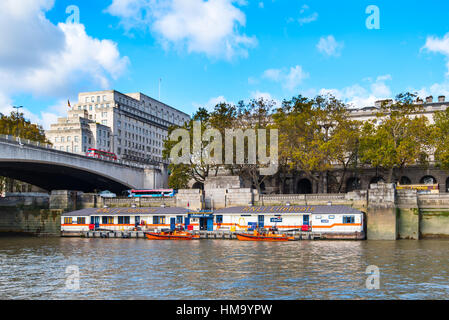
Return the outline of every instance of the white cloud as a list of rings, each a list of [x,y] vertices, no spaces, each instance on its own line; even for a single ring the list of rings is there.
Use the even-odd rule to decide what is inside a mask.
[[[269,69],[264,72],[262,76],[263,78],[282,83],[283,87],[291,91],[295,91],[303,81],[305,79],[309,77],[309,74],[303,70],[302,66],[296,65],[295,67],[291,67],[289,70],[285,69]]]
[[[330,35],[326,37],[321,37],[317,45],[317,49],[323,54],[329,56],[339,56],[341,53],[342,48],[344,47],[344,43],[342,42],[337,42],[333,35]]]
[[[281,101],[275,98],[269,93],[265,92],[255,91],[256,92],[251,92],[251,98],[255,99],[257,99],[255,100],[263,98],[261,99],[268,101],[272,101],[274,102],[276,107],[280,107],[281,105]]]
[[[198,109],[199,107],[204,108],[208,110],[209,111],[213,111],[216,105],[221,103],[232,104],[234,103],[227,101],[227,99],[223,96],[218,96],[210,99],[207,102],[203,103],[193,103],[193,106]]]
[[[83,24],[69,24],[61,23],[55,25],[45,17],[45,13],[53,7],[54,0],[1,0],[0,5],[0,42],[4,44],[0,48],[0,95],[7,97],[17,94],[30,94],[36,97],[43,96],[67,101],[67,97],[75,95],[80,88],[84,88],[88,86],[103,89],[109,88],[111,80],[115,79],[124,73],[129,62],[128,57],[121,57],[116,44],[109,40],[102,40],[91,37],[87,34]],[[31,119],[40,119],[40,123],[44,123],[50,119],[50,111],[39,115],[27,114],[30,109],[24,109],[25,115]]]
[[[376,78],[375,82],[369,78],[366,79],[367,85],[364,86],[359,84],[355,84],[341,89],[330,89],[324,88],[318,91],[318,94],[324,95],[327,94],[331,94],[337,98],[350,105],[360,108],[360,107],[373,106],[376,100],[386,99],[392,97],[392,93],[390,88],[386,83],[386,81],[390,81],[392,79],[391,75],[384,75]]]
[[[171,0],[167,1],[157,0],[113,0],[113,2],[105,11],[120,18],[122,26],[128,31],[132,29],[148,29],[152,31],[167,50],[172,46],[176,48],[186,48],[188,52],[203,53],[210,57],[230,60],[237,56],[248,57],[248,49],[257,45],[256,37],[249,37],[238,30],[246,26],[246,15],[234,5],[232,0]],[[246,5],[246,2],[239,1],[238,5]]]
[[[300,12],[300,16],[296,19],[292,18],[288,18],[287,21],[290,22],[296,21],[302,26],[309,23],[316,21],[318,19],[319,15],[317,12],[313,12],[309,14],[307,14],[310,8],[308,5],[305,4],[301,7]]]
[[[279,81],[281,77],[282,73],[282,70],[280,69],[268,69],[263,73],[262,77],[265,78],[275,81]]]
[[[446,33],[443,38],[441,38],[430,36],[427,37],[426,42],[422,49],[428,50],[430,52],[439,53],[445,56],[447,60],[446,67],[447,65],[448,70],[445,76],[449,76],[449,33]]]
[[[25,118],[33,123],[40,124],[45,130],[49,129],[51,124],[56,122],[58,117],[62,117],[66,115],[67,101],[61,101],[56,104],[43,111],[36,112],[32,112],[29,108],[24,107],[24,108],[19,109],[19,112],[23,113]],[[11,99],[4,96],[0,95],[0,113],[5,115],[9,115],[13,112],[17,110],[13,108]]]

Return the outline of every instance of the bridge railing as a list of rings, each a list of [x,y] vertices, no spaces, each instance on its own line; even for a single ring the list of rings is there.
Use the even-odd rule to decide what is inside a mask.
[[[14,142],[20,144],[24,144],[31,145],[39,147],[48,149],[52,149],[53,147],[52,145],[44,143],[38,141],[34,141],[29,139],[24,139],[22,138],[9,135],[6,135],[0,134],[0,140],[5,140],[9,142]]]
[[[19,145],[28,145],[42,148],[46,149],[50,149],[56,152],[69,154],[74,156],[87,157],[82,154],[73,153],[55,149],[53,145],[31,140],[29,139],[25,139],[9,135],[0,134],[0,140],[15,143]],[[122,165],[137,168],[144,168],[148,167],[148,164],[138,163],[131,161],[121,159],[116,161],[112,160],[103,159],[89,158],[89,159]]]

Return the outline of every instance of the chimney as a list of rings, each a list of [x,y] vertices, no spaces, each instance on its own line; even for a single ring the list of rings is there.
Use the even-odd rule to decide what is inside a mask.
[[[383,106],[387,106],[387,107],[392,105],[393,104],[393,100],[389,99],[385,99],[383,100],[379,100],[375,101],[375,107],[379,108]]]
[[[433,96],[430,96],[426,98],[426,103],[432,103],[433,101]]]
[[[416,100],[416,104],[420,104],[419,105],[423,104],[423,99],[422,99],[418,97]]]
[[[438,98],[438,102],[445,102],[445,96],[441,95],[443,96],[439,96]]]

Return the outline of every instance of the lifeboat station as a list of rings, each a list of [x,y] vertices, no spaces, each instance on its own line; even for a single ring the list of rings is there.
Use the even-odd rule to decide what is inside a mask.
[[[146,232],[161,232],[180,229],[193,234],[199,239],[235,239],[238,232],[249,231],[256,229],[275,229],[292,236],[295,240],[306,239],[353,239],[360,240],[365,239],[365,213],[348,206],[338,205],[318,205],[314,206],[245,206],[231,207],[210,211],[193,211],[185,208],[173,207],[119,208],[89,208],[61,214],[61,236],[76,236],[110,238],[144,238]]]

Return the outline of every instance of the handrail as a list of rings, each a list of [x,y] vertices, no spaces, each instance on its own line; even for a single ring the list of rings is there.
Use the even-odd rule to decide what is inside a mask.
[[[21,146],[26,145],[43,149],[50,150],[57,153],[63,153],[72,156],[85,158],[90,160],[106,162],[113,164],[117,164],[142,169],[157,165],[151,165],[138,163],[130,161],[123,160],[121,159],[116,161],[104,159],[98,159],[86,156],[79,154],[68,152],[55,149],[52,145],[35,141],[29,139],[25,139],[9,135],[0,134],[0,141],[2,140],[11,143],[17,144]]]

